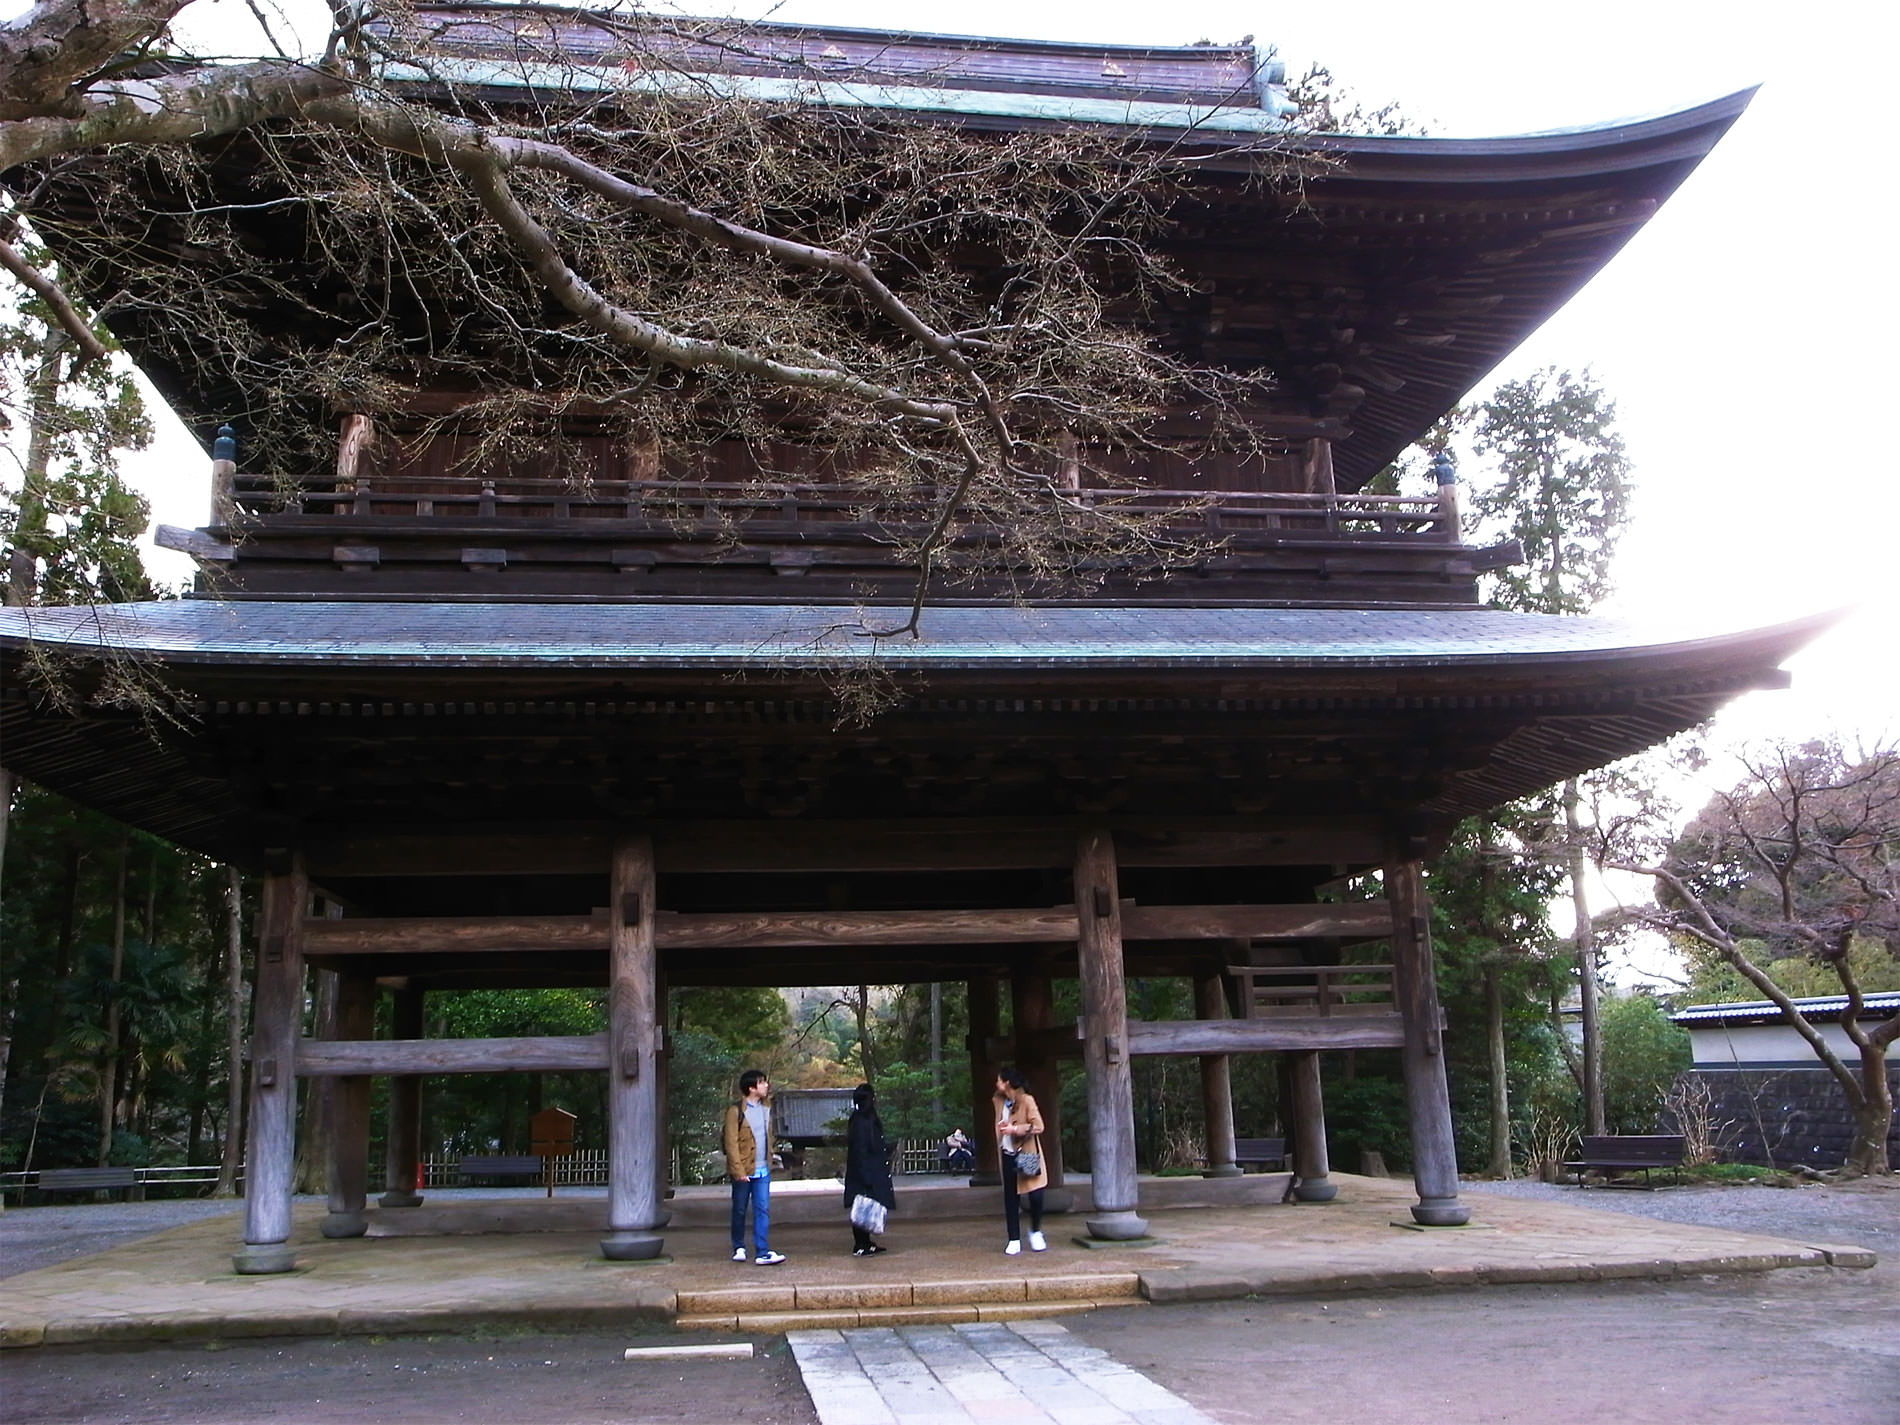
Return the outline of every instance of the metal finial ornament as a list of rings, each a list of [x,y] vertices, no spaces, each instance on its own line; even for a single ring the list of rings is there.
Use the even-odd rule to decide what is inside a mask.
[[[1434,454],[1431,466],[1431,471],[1438,486],[1442,487],[1457,484],[1456,468],[1447,450],[1442,449]]]
[[[227,423],[219,427],[212,449],[213,460],[235,462],[237,452],[236,435],[234,428]]]

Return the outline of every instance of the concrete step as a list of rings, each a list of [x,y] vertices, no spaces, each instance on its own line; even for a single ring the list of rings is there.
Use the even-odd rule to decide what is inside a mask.
[[[1062,1314],[1112,1305],[1141,1305],[1136,1273],[1091,1273],[1083,1274],[915,1282],[901,1281],[852,1284],[794,1284],[679,1291],[676,1324],[682,1328],[761,1331],[1021,1319]]]

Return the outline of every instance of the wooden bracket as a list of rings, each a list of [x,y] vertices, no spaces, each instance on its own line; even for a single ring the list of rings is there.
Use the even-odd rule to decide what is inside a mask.
[[[275,1057],[267,1056],[257,1061],[256,1068],[256,1079],[258,1086],[267,1088],[275,1086],[277,1081],[277,1061]]]
[[[283,962],[286,945],[286,936],[280,932],[266,936],[264,943],[264,957],[267,963],[277,964]]]
[[[642,910],[642,900],[640,892],[625,892],[622,897],[621,914],[623,925],[635,925],[640,922]]]
[[[638,1035],[629,1028],[620,1038],[618,1054],[619,1067],[622,1078],[630,1082],[638,1081],[640,1074],[640,1064],[641,1056]]]
[[[1106,887],[1093,887],[1092,896],[1093,913],[1097,919],[1108,919],[1112,913],[1113,907],[1110,895]]]
[[[1116,1035],[1105,1035],[1104,1040],[1105,1063],[1109,1065],[1115,1065],[1122,1062],[1123,1056],[1121,1037]]]

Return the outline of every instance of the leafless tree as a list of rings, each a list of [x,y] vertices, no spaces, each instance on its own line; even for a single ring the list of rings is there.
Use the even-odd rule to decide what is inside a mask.
[[[1656,906],[1634,912],[1656,928],[1688,940],[1716,954],[1772,1001],[1839,1085],[1853,1116],[1856,1133],[1844,1167],[1852,1173],[1883,1174],[1892,1171],[1886,1149],[1895,1111],[1885,1052],[1900,1036],[1900,1014],[1871,1021],[1850,952],[1860,938],[1900,946],[1900,748],[1890,743],[1852,752],[1826,740],[1800,744],[1776,743],[1744,757],[1746,773],[1739,785],[1716,796],[1682,833],[1665,844],[1643,844],[1637,817],[1608,823],[1599,861],[1605,869],[1649,876],[1657,886]],[[1840,1028],[1858,1052],[1858,1064],[1847,1064],[1764,967],[1787,956],[1803,956],[1833,970],[1845,999]]]

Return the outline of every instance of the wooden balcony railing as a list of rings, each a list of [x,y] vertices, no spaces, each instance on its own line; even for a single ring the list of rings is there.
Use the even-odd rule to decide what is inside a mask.
[[[888,529],[930,522],[935,513],[926,498],[903,504],[876,499],[857,487],[806,483],[601,481],[582,488],[558,479],[473,480],[451,477],[411,477],[286,489],[266,476],[236,475],[235,502],[242,515],[441,520],[633,520],[685,533],[753,525],[763,534],[771,527],[823,525]],[[1079,503],[1146,515],[1161,514],[1169,524],[1221,534],[1260,533],[1325,538],[1377,536],[1457,542],[1456,505],[1436,497],[1224,491],[1082,489],[1069,495]]]
[[[1238,966],[1227,969],[1238,985],[1241,1017],[1250,1019],[1293,1017],[1345,1017],[1398,1012],[1393,994],[1392,965],[1302,965],[1298,966]]]

